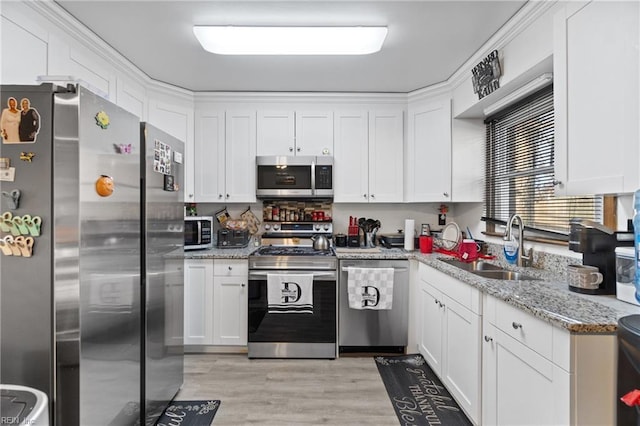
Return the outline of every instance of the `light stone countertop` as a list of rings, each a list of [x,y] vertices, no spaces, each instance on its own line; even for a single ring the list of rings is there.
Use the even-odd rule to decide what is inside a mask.
[[[522,272],[541,280],[525,280],[519,281],[497,280],[481,277],[439,260],[451,257],[438,253],[428,254],[396,248],[390,249],[380,248],[380,251],[364,249],[339,249],[336,253],[338,259],[414,259],[449,275],[507,303],[555,325],[575,333],[614,334],[617,329],[618,319],[627,315],[640,314],[640,307],[619,300],[614,296],[598,296],[581,294],[569,291],[562,265],[556,267],[551,270],[534,268],[521,268],[495,260],[486,260],[512,270]],[[253,246],[240,249],[214,249],[189,251],[185,252],[185,259],[247,259],[258,247]]]

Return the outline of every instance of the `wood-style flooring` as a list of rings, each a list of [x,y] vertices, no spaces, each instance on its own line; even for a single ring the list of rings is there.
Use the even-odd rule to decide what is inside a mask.
[[[184,385],[175,400],[197,400],[216,399],[221,400],[221,405],[214,419],[213,425],[395,425],[399,423],[372,357],[341,357],[335,360],[263,359],[248,359],[246,354],[186,354],[185,359]]]

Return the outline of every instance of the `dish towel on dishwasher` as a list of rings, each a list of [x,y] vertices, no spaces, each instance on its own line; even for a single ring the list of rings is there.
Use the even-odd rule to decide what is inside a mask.
[[[347,284],[349,307],[355,309],[392,310],[394,277],[394,268],[368,268],[348,267],[348,286]]]
[[[268,313],[304,313],[313,314],[313,274],[267,274],[267,291]]]

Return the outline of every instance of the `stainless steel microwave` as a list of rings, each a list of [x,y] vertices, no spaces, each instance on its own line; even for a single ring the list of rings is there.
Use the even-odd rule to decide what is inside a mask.
[[[256,197],[261,198],[333,198],[333,158],[321,156],[257,156],[257,186]]]
[[[213,248],[212,239],[213,217],[209,216],[189,216],[184,218],[184,235],[185,239],[184,248],[186,250],[204,249]]]

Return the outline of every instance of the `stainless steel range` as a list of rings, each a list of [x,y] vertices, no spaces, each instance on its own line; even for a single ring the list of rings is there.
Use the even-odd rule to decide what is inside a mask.
[[[319,235],[331,236],[331,223],[294,222],[266,223],[262,241],[265,245],[249,257],[248,326],[248,357],[256,358],[336,358],[337,352],[337,262],[333,249],[317,250],[313,248],[313,237]]]

